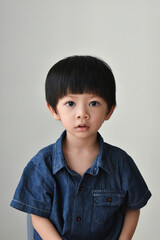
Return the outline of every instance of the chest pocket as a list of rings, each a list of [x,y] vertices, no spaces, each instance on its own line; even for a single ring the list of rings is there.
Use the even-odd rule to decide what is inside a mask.
[[[115,216],[118,211],[122,207],[124,200],[124,193],[122,192],[118,192],[103,190],[94,190],[92,191],[94,203],[94,208],[93,213],[94,221],[99,224],[103,224],[107,222],[111,217]]]

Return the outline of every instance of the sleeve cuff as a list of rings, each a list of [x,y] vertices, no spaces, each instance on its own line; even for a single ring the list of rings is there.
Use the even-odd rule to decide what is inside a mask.
[[[50,214],[50,212],[42,209],[37,208],[27,204],[14,199],[11,202],[10,206],[19,210],[27,213],[32,214],[43,217],[48,218],[49,218]]]
[[[127,204],[127,207],[130,209],[136,210],[141,208],[145,206],[152,195],[150,191],[148,190],[145,194],[143,198],[143,200],[142,198],[139,202],[135,203]]]

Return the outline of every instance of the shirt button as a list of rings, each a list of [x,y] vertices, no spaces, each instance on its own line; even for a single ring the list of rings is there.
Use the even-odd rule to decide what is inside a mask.
[[[79,189],[79,191],[83,191],[84,189],[85,188],[81,186]]]
[[[76,221],[80,222],[81,221],[81,217],[77,217],[76,220]]]
[[[107,198],[107,202],[112,202],[112,198],[108,197],[110,198]]]

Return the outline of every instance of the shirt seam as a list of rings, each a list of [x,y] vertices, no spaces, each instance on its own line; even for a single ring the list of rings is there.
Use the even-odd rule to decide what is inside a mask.
[[[24,203],[20,201],[13,199],[13,201],[24,205],[28,207],[31,207],[32,208],[40,211],[49,213],[49,211],[43,210],[32,206]]]
[[[51,156],[50,151],[46,152],[45,155],[42,151],[41,153],[41,150],[40,150],[37,155],[38,156],[36,156],[31,160],[32,168],[36,167],[40,170],[42,170],[41,166],[38,164],[37,165],[37,160],[39,163],[39,159],[41,156],[44,161],[46,157],[47,158]]]

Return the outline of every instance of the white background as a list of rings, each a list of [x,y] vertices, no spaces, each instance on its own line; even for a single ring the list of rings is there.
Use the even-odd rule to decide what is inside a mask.
[[[81,0],[26,0],[0,0],[0,56],[1,60],[0,69],[0,101],[1,106],[0,117],[0,135],[1,139],[0,150],[0,197],[1,205],[0,216],[0,239],[5,240],[25,240],[26,222],[26,215],[9,207],[10,203],[24,167],[33,155],[41,148],[55,141],[59,136],[63,129],[60,123],[54,120],[46,107],[44,91],[44,85],[47,72],[54,63],[62,58],[75,54],[84,55],[88,54],[102,58],[110,65],[116,78],[117,88],[117,107],[111,119],[103,125],[100,131],[107,142],[120,147],[127,151],[134,159],[146,181],[153,195],[147,206],[142,210],[138,227],[134,239],[139,240],[160,239],[160,231],[159,222],[160,210],[159,205],[160,199],[159,174],[160,166],[159,162],[160,154],[160,130],[159,126],[160,120],[160,79],[160,1],[156,0]]]

